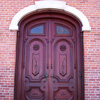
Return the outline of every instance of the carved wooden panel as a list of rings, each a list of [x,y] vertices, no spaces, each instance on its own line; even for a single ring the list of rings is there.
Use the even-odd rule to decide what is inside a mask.
[[[67,73],[67,54],[60,54],[59,57],[60,61],[59,59],[60,63],[59,61],[60,64],[59,65],[59,71],[62,76],[65,76]]]
[[[43,100],[44,98],[44,92],[39,89],[41,88],[35,87],[31,87],[29,91],[26,91],[25,95],[26,93],[26,99],[29,100],[38,100],[36,99],[40,100]]]
[[[45,74],[45,68],[43,67],[47,66],[45,64],[45,60],[43,59],[45,56],[45,51],[43,51],[47,49],[46,48],[44,44],[39,40],[34,40],[32,41],[28,44],[28,48],[25,50],[27,50],[26,55],[27,53],[26,58],[27,62],[27,66],[26,69],[27,67],[26,73],[26,77],[29,77],[31,81],[32,80],[37,80],[37,82],[40,76],[42,78]]]
[[[66,50],[66,46],[65,45],[61,45],[60,48],[61,51],[65,51]]]
[[[40,48],[38,44],[35,44],[33,47],[33,49],[36,51],[40,49],[38,48]]]
[[[72,64],[73,64],[71,60],[71,53],[72,55],[71,50],[71,44],[66,40],[62,40],[58,41],[56,44],[52,45],[54,46],[54,52],[53,50],[54,54],[53,52],[54,56],[53,55],[54,59],[54,62],[53,60],[54,63],[53,62],[54,65],[54,72],[55,76],[59,77],[61,79],[59,80],[68,79],[70,77],[71,78],[73,74],[72,73]]]
[[[40,54],[32,54],[32,72],[35,76],[38,75],[40,70],[39,71],[40,67]]]
[[[72,100],[73,96],[72,92],[68,90],[70,89],[66,88],[59,88],[58,91],[55,92],[55,94],[54,98],[57,100]]]

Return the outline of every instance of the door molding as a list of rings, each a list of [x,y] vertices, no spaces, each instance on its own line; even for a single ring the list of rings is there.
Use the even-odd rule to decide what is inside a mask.
[[[66,2],[62,1],[35,1],[35,4],[34,5],[30,5],[30,6],[24,8],[17,13],[13,18],[9,27],[9,30],[17,30],[18,32],[19,29],[18,24],[22,18],[29,14],[38,10],[52,9],[57,10],[62,10],[73,15],[80,20],[80,21],[82,25],[82,31],[91,31],[91,28],[88,20],[86,16],[80,11],[74,7],[72,7],[68,5],[66,5]]]

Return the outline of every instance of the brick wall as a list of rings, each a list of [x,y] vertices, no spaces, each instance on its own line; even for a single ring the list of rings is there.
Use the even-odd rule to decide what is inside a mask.
[[[69,5],[72,6],[83,12],[87,17],[90,23],[91,28],[92,28],[91,32],[84,32],[84,61],[85,67],[84,65],[85,71],[85,100],[100,100],[100,0],[63,0],[61,1],[66,1],[68,6]],[[16,31],[9,31],[9,26],[14,15],[23,8],[28,6],[34,4],[34,0],[0,0],[0,100],[13,100],[14,94],[14,80],[15,68],[16,50]]]

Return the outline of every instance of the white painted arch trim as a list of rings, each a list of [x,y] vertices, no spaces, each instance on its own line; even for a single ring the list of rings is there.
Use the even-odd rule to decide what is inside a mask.
[[[13,18],[9,27],[9,30],[19,30],[18,25],[18,24],[23,17],[39,9],[48,9],[46,8],[58,9],[63,10],[73,15],[79,19],[81,21],[82,25],[82,31],[90,31],[91,29],[90,24],[89,26],[89,22],[87,18],[82,12],[75,8],[70,6],[66,5],[66,2],[62,1],[35,1],[35,5],[31,5],[27,7],[26,7],[18,12]]]

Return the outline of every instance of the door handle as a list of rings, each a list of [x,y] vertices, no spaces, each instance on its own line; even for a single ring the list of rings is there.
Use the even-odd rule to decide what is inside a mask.
[[[55,76],[51,75],[51,80],[53,83],[53,77]]]
[[[48,74],[45,75],[46,80],[47,82]]]

